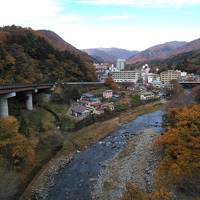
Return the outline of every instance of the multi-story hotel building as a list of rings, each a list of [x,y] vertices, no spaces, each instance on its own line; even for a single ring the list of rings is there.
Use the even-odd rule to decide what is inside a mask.
[[[162,82],[167,83],[171,81],[172,80],[178,80],[180,77],[180,71],[170,70],[166,71],[161,72],[160,77]]]
[[[119,70],[124,70],[125,66],[125,61],[127,60],[123,59],[117,59],[116,68]]]
[[[111,73],[112,77],[115,82],[132,82],[136,83],[138,80],[140,76],[140,73],[137,71],[119,71],[117,72],[113,72]]]

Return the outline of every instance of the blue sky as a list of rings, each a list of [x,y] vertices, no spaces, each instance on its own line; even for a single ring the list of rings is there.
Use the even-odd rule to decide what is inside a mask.
[[[103,47],[116,47],[134,50],[142,50],[154,45],[176,40],[181,41],[190,41],[194,39],[200,38],[200,0],[119,0],[19,0],[15,1],[11,0],[0,0],[0,26],[14,24],[35,29],[46,29],[54,31],[58,34],[65,40],[80,49],[86,48]]]

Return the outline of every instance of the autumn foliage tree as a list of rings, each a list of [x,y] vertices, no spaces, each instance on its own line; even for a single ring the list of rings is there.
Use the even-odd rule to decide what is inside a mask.
[[[134,184],[129,182],[127,183],[125,192],[120,200],[173,200],[173,193],[178,194],[180,193],[186,197],[182,199],[192,199],[197,200],[199,199],[200,183],[200,105],[194,105],[190,107],[178,108],[174,108],[168,111],[168,115],[165,119],[165,126],[166,130],[165,133],[158,138],[155,144],[155,146],[159,148],[163,147],[163,157],[159,165],[155,175],[156,181],[156,186],[155,190],[151,193],[146,192],[142,190]]]
[[[111,76],[108,76],[106,79],[104,84],[106,84],[104,85],[115,91],[118,90],[118,87],[116,83],[112,78]]]
[[[200,105],[195,105],[188,108],[174,109],[170,110],[170,114],[168,118],[168,128],[166,132],[161,136],[157,142],[158,145],[162,145],[164,148],[164,153],[163,160],[161,161],[157,176],[158,184],[167,187],[171,188],[175,188],[178,190],[184,191],[193,195],[197,195],[200,190],[200,134]]]
[[[16,118],[12,117],[7,117],[5,118],[1,118],[0,121],[0,154],[4,159],[8,160],[10,164],[9,164],[11,168],[17,168],[21,167],[25,165],[29,165],[33,163],[35,157],[35,153],[33,145],[29,141],[26,137],[19,133],[19,123]]]
[[[165,190],[166,189],[161,188],[158,190],[154,192],[150,193],[144,191],[134,184],[130,182],[129,181],[126,185],[126,189],[121,199],[119,200],[171,200],[171,194]]]
[[[0,27],[0,83],[24,83],[47,82],[56,82],[57,80],[68,81],[92,81],[96,79],[95,74],[94,68],[91,62],[82,58],[74,53],[69,51],[60,51],[52,46],[45,38],[38,35],[37,31],[16,26],[8,26],[4,27]]]

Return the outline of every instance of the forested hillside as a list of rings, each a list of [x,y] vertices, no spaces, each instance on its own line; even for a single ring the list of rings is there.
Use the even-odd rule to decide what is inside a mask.
[[[8,26],[0,28],[0,83],[15,83],[13,82],[22,83],[47,82],[60,80],[67,81],[90,81],[95,79],[94,70],[92,64],[84,60],[77,55],[74,54],[69,51],[60,51],[56,49],[46,40],[42,37],[35,31],[29,28],[23,28],[15,26]]]
[[[183,53],[165,60],[166,61],[155,61],[151,63],[154,65],[160,65],[162,70],[169,69],[169,68],[174,66],[176,70],[177,69],[182,70],[182,71],[186,71],[190,73],[196,73],[200,74],[200,50],[195,50],[197,51],[186,52],[188,53]]]
[[[183,53],[177,55],[164,60],[154,60],[147,62],[151,67],[154,71],[157,67],[161,70],[159,71],[162,71],[174,68],[179,70],[186,71],[189,73],[195,73],[200,74],[200,50],[195,50],[197,51],[194,51]],[[131,65],[128,66],[129,69],[134,69],[140,67],[144,64],[147,64],[145,63],[146,62],[142,63]]]
[[[49,30],[38,30],[37,33],[41,35],[40,36],[44,37],[53,47],[61,51],[69,51],[69,52],[78,56],[83,60],[87,62],[92,62],[93,60],[93,58],[86,53],[76,48],[62,39],[61,37],[54,32]]]
[[[162,44],[151,47],[141,52],[136,55],[131,57],[127,60],[127,64],[135,64],[145,62],[149,62],[152,60],[161,59],[165,59],[169,57],[171,55],[173,55],[173,51],[178,48],[180,48],[186,44],[186,42],[176,41],[171,41],[173,42],[169,42]]]

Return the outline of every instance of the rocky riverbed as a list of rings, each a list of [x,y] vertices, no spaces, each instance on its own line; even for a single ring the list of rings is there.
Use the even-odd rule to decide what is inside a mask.
[[[150,113],[144,114],[129,122],[121,125],[118,130],[115,131],[110,135],[87,148],[86,150],[79,152],[71,157],[60,157],[56,160],[51,161],[49,165],[37,178],[37,186],[32,187],[31,198],[22,198],[20,199],[67,200],[92,200],[94,196],[101,199],[102,191],[107,193],[104,194],[114,196],[111,198],[104,197],[109,200],[114,198],[120,196],[124,189],[125,182],[130,179],[130,177],[145,189],[151,191],[153,187],[152,178],[152,171],[154,168],[155,159],[153,159],[153,155],[155,155],[151,148],[150,144],[154,137],[162,131],[162,116],[164,112],[161,110]],[[116,188],[109,183],[108,178],[113,178]],[[142,178],[139,174],[143,175],[142,173],[146,174]],[[123,184],[118,184],[121,179]],[[113,177],[109,177],[109,173],[111,173]],[[107,188],[107,192],[103,190]],[[148,132],[150,128],[152,131]],[[145,159],[148,157],[152,159]],[[131,175],[136,174],[135,177]],[[119,178],[117,181],[116,177]]]
[[[151,129],[146,129],[138,134],[130,140],[125,146],[123,150],[112,159],[104,163],[107,167],[100,172],[97,182],[94,187],[93,195],[93,199],[106,200],[115,200],[120,198],[125,190],[125,186],[128,181],[132,182],[142,189],[151,192],[154,187],[154,181],[153,176],[157,165],[160,159],[160,152],[153,147],[153,141],[158,137],[159,133],[154,131]]]
[[[154,155],[151,151],[150,144],[154,137],[154,132],[157,136],[162,130],[162,117],[164,111],[161,110],[142,115],[131,121],[123,125],[109,136],[89,147],[85,150],[76,154],[71,162],[65,166],[63,170],[58,174],[56,176],[54,180],[54,184],[50,189],[48,193],[48,200],[89,200],[94,199],[93,194],[101,197],[101,184],[107,176],[107,173],[113,173],[113,179],[117,173],[117,176],[126,182],[132,174],[137,173],[139,175],[132,178],[142,185],[142,187],[151,190],[153,186],[151,179],[154,160],[149,159],[146,165],[147,160],[146,158]],[[135,147],[137,154],[135,155],[131,153],[129,158],[129,150],[123,154],[124,149],[132,140],[136,140]],[[123,190],[123,185],[116,185],[117,189],[109,194],[119,196]],[[121,154],[121,160],[118,164],[116,161],[116,171],[113,164],[113,171],[108,172],[115,160]],[[147,129],[152,129],[152,134],[146,134]],[[130,169],[133,163],[136,163],[135,168]],[[144,171],[145,176],[140,177],[139,172],[141,175]],[[146,153],[144,158],[142,158],[144,151]],[[106,186],[110,187],[109,182]],[[104,199],[110,200],[110,197]],[[116,190],[122,191],[120,193]],[[138,162],[138,168],[136,166]]]
[[[55,184],[55,176],[59,174],[64,167],[70,163],[73,158],[72,155],[71,155],[67,157],[63,156],[58,158],[59,159],[54,160],[50,163],[49,164],[49,168],[42,173],[39,177],[37,181],[37,186],[32,187],[31,190],[31,194],[29,200],[43,200],[48,199],[48,193],[50,190]]]

